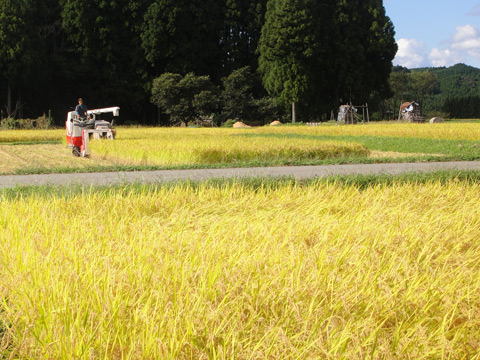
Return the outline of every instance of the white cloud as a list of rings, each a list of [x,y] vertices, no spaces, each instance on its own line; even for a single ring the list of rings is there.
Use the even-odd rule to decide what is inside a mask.
[[[453,36],[453,40],[451,46],[454,50],[466,53],[468,56],[476,58],[480,60],[480,30],[474,26],[468,25],[463,26],[457,26],[457,33]]]
[[[408,68],[414,68],[424,66],[425,56],[426,47],[424,43],[415,39],[410,39],[402,38],[397,41],[398,51],[394,60],[394,64],[404,66]]]
[[[437,67],[446,66],[450,66],[464,61],[464,57],[457,52],[447,49],[442,50],[435,48],[433,48],[430,53],[428,57],[430,60],[433,66]]]
[[[458,26],[456,27],[457,31],[457,33],[453,35],[452,39],[452,43],[455,44],[461,43],[466,41],[475,40],[479,42],[480,44],[480,31],[475,27],[471,25],[468,24],[464,26]]]
[[[456,26],[456,33],[446,43],[447,47],[444,49],[433,48],[428,57],[434,66],[450,66],[460,62],[464,62],[468,59],[475,61],[480,61],[480,29],[468,24],[464,26]]]
[[[398,47],[398,51],[393,62],[396,65],[401,65],[410,68],[415,68],[427,66],[433,66],[437,67],[444,66],[451,66],[460,63],[467,63],[478,67],[480,63],[480,30],[476,27],[469,24],[462,26],[457,26],[456,31],[449,39],[443,42],[442,48],[433,48],[428,52],[426,45],[421,40],[401,38],[397,41]]]

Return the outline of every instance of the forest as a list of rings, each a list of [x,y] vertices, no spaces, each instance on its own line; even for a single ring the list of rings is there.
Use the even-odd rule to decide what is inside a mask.
[[[423,112],[427,115],[437,116],[441,115],[448,118],[480,118],[480,69],[463,64],[457,64],[451,67],[423,68],[409,69],[399,66],[395,66],[390,77],[390,84],[394,95],[391,99],[384,101],[384,107],[398,110],[399,104],[403,101],[416,101],[422,104]]]
[[[260,124],[275,119],[305,121],[328,120],[332,110],[345,103],[361,104],[368,103],[374,119],[394,118],[401,101],[421,101],[425,114],[435,113],[454,118],[480,117],[480,70],[463,64],[447,68],[408,69],[391,64],[398,48],[394,39],[394,26],[385,12],[383,1],[289,0],[175,0],[3,0],[0,5],[0,118],[33,118],[49,113],[57,126],[63,123],[66,113],[76,105],[78,97],[83,97],[89,109],[116,105],[122,108],[121,121],[126,124],[152,124],[167,125],[212,115],[218,124],[230,118]]]
[[[394,38],[394,28],[380,0],[323,1],[303,0],[77,0],[1,0],[0,5],[0,101],[2,117],[32,118],[51,111],[56,125],[63,122],[67,111],[76,105],[78,97],[83,97],[89,108],[119,105],[122,109],[122,119],[125,123],[168,124],[172,119],[165,109],[152,102],[152,89],[154,80],[165,74],[208,78],[208,84],[218,103],[198,106],[205,112],[207,108],[223,119],[235,116],[225,99],[248,98],[247,107],[255,113],[289,118],[294,104],[299,120],[320,119],[343,102],[380,104],[383,99],[391,96],[388,81],[397,47]],[[244,90],[239,94],[224,93],[226,80],[232,76],[229,88]],[[240,88],[234,85],[236,81],[241,83]]]

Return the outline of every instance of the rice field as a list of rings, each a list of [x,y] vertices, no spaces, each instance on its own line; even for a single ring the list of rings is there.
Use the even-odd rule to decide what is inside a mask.
[[[63,129],[51,130],[26,130],[0,131],[0,156],[4,159],[0,164],[0,174],[15,173],[92,171],[106,170],[110,171],[152,168],[178,168],[297,165],[391,161],[406,161],[471,160],[480,158],[480,123],[409,124],[395,123],[374,123],[351,126],[341,126],[326,124],[322,126],[295,126],[263,127],[243,129],[209,128],[136,128],[118,127],[116,141],[91,141],[92,155],[90,159],[74,159],[66,148]],[[55,142],[50,144],[38,144],[43,142]]]
[[[242,129],[137,128],[119,131],[116,142],[92,142],[92,150],[103,158],[118,161],[126,160],[135,164],[164,165],[192,164],[199,165],[226,163],[234,164],[238,162],[255,160],[261,162],[277,162],[281,164],[303,160],[349,159],[348,161],[355,162],[355,158],[367,158],[380,149],[372,149],[361,143],[360,137],[371,137],[373,142],[398,142],[402,143],[417,142],[414,150],[408,151],[408,146],[397,150],[403,157],[422,156],[422,143],[418,144],[419,140],[425,139],[424,149],[435,141],[450,142],[450,148],[443,149],[441,145],[436,146],[448,156],[456,152],[460,156],[478,152],[480,139],[480,124],[475,123],[465,124],[372,124],[352,126],[327,125],[314,127],[301,126],[266,127]],[[451,143],[457,141],[469,143],[462,153],[459,149],[463,144],[455,143],[453,151]],[[443,155],[435,149],[434,153],[427,151],[432,156]],[[395,144],[392,148],[384,149],[384,152],[395,152]]]
[[[0,130],[0,144],[9,143],[34,142],[60,142],[65,136],[65,129],[55,129],[51,130]]]
[[[3,198],[0,204],[0,358],[13,359],[397,359],[475,359],[480,358],[480,245],[478,241],[480,225],[479,182],[450,181],[402,182],[363,188],[331,182],[294,183],[286,181],[253,186],[243,182],[219,184],[179,184],[161,187],[92,189],[69,195],[37,194]]]
[[[328,124],[313,127],[307,126],[297,126],[263,127],[244,129],[206,128],[200,129],[168,128],[119,127],[118,138],[123,139],[142,139],[153,137],[160,139],[171,136],[177,138],[183,134],[188,138],[213,134],[218,137],[232,134],[253,133],[266,134],[264,133],[285,134],[292,133],[322,135],[380,136],[385,137],[394,137],[436,139],[463,140],[480,141],[480,123],[466,123],[450,122],[439,124],[417,124],[390,122],[373,123],[360,124],[353,126],[341,126]],[[53,130],[0,130],[0,143],[47,141],[63,141],[65,134],[65,129],[55,129]]]
[[[274,181],[261,180],[254,184],[245,181],[81,189],[66,191],[39,187],[14,195],[0,192],[0,359],[11,359],[449,359],[480,359],[480,203],[478,199],[480,180],[469,181],[457,177],[449,180],[398,181],[360,186],[353,183]],[[209,166],[217,164],[264,163],[376,158],[413,155],[404,148],[421,149],[425,144],[448,143],[451,151],[476,152],[480,124],[372,124],[353,126],[337,126],[224,129],[118,128],[116,141],[92,141],[93,153],[90,159],[74,158],[64,144],[6,145],[10,144],[62,140],[64,131],[0,131],[0,172],[13,172],[35,166],[66,171],[104,166],[146,165],[165,166]],[[389,138],[405,139],[406,145],[395,152],[375,151],[370,144]],[[371,137],[369,144],[359,138]]]
[[[313,139],[303,139],[273,138],[267,139],[259,137],[247,138],[243,137],[244,132],[227,129],[212,129],[147,128],[129,130],[119,134],[115,141],[91,142],[92,151],[100,157],[117,161],[125,161],[136,164],[165,166],[180,165],[202,165],[227,163],[232,164],[251,161],[264,162],[293,162],[301,160],[321,160],[333,158],[343,158],[355,156],[365,156],[369,155],[369,150],[360,144],[337,141],[324,141]]]
[[[426,123],[422,124],[414,123],[404,123],[390,122],[388,123],[374,123],[360,124],[352,126],[346,126],[330,125],[311,127],[303,126],[295,127],[295,132],[302,134],[330,135],[337,136],[343,135],[360,136],[394,137],[407,138],[435,139],[456,140],[480,141],[480,123],[452,123],[448,122],[439,124],[432,124]],[[272,130],[272,131],[281,133],[289,131],[289,127],[279,127]],[[268,131],[267,128],[261,131]]]

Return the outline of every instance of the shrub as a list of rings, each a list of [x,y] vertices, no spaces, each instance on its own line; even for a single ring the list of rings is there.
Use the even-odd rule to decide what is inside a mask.
[[[232,125],[238,120],[234,119],[227,119],[222,125],[222,127],[226,127],[230,128],[234,126]]]
[[[44,114],[36,119],[25,118],[27,119],[22,119],[6,118],[2,119],[0,127],[3,129],[35,129],[33,128],[42,129],[47,129],[51,128],[52,124],[52,119]]]
[[[11,117],[7,118],[1,119],[0,126],[2,129],[15,129],[15,124],[16,122],[14,118],[9,118]]]

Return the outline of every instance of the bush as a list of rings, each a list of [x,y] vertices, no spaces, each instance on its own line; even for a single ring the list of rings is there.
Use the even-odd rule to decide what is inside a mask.
[[[3,118],[5,119],[1,119],[0,125],[1,129],[15,129],[16,120],[13,118]]]
[[[234,126],[232,125],[238,120],[234,119],[227,119],[222,125],[222,127],[230,128]]]
[[[0,128],[5,129],[31,129],[35,128],[40,129],[47,129],[51,128],[52,124],[52,119],[43,114],[43,115],[35,119],[29,119],[31,118],[23,119],[5,118],[1,120],[0,124]]]
[[[151,102],[164,110],[167,115],[169,115],[172,122],[185,122],[198,120],[203,116],[207,116],[216,111],[219,104],[217,89],[213,84],[208,76],[196,76],[193,72],[183,76],[179,74],[165,73],[153,80]]]

